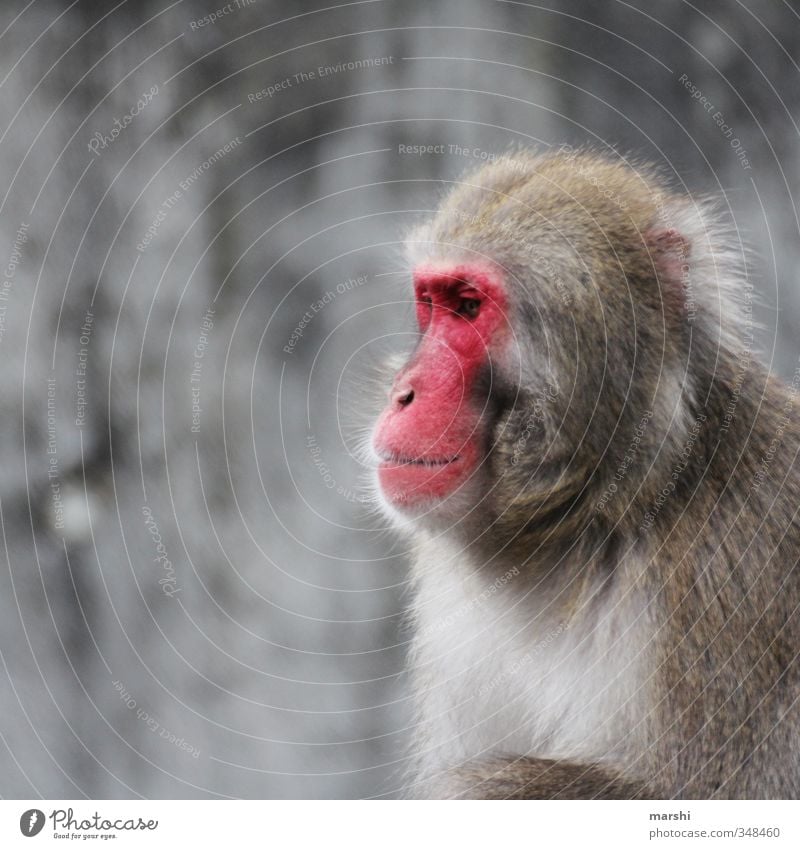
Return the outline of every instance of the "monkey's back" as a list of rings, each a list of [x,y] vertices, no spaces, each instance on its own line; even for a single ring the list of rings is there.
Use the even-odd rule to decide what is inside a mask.
[[[753,364],[739,380],[721,380],[712,389],[692,460],[659,527],[651,575],[664,613],[664,632],[658,640],[660,659],[668,673],[659,712],[665,735],[653,748],[665,786],[676,796],[733,798],[800,798],[800,547],[800,434],[797,411],[798,370],[795,381],[787,387]],[[676,737],[668,733],[670,727],[680,731]]]

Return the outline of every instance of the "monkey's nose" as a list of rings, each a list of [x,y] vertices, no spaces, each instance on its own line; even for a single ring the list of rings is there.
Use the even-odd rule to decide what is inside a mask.
[[[407,384],[403,384],[393,389],[391,395],[391,402],[401,407],[406,407],[414,400],[414,389]]]

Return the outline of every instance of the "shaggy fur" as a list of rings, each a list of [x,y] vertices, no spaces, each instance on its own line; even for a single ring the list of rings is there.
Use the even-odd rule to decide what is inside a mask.
[[[800,553],[797,389],[800,369],[789,387],[770,377],[753,355],[750,291],[744,279],[745,258],[709,203],[672,192],[653,170],[580,152],[511,155],[466,178],[445,197],[435,218],[408,239],[411,264],[491,262],[505,279],[516,339],[493,358],[486,378],[492,413],[480,481],[413,521],[416,541],[413,672],[418,714],[411,793],[424,796],[551,797],[796,798],[800,795],[798,560]]]

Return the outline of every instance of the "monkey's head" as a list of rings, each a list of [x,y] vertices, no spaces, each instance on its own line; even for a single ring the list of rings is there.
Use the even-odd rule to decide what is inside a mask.
[[[596,155],[563,153],[538,156],[527,154],[504,157],[465,179],[450,192],[431,221],[411,234],[408,245],[419,342],[407,363],[394,375],[388,403],[375,425],[372,441],[378,459],[376,484],[393,515],[453,524],[469,516],[499,529],[557,525],[572,532],[599,512],[618,515],[628,501],[616,496],[597,510],[598,496],[616,480],[612,494],[624,488],[620,479],[641,491],[660,454],[668,459],[686,434],[700,368],[693,363],[730,351],[733,325],[721,308],[720,282],[730,277],[730,249],[714,251],[719,239],[706,214],[693,199],[671,192],[652,172]]]

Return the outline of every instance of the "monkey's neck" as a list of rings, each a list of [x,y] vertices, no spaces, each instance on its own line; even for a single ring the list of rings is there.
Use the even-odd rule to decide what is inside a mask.
[[[543,538],[541,525],[535,530],[502,539],[491,527],[471,538],[456,532],[420,539],[413,574],[416,584],[426,583],[426,587],[453,581],[484,587],[483,597],[508,598],[520,611],[528,609],[526,616],[552,621],[575,621],[577,616],[588,621],[596,617],[596,609],[612,595],[617,585],[628,586],[641,578],[641,546],[637,540],[626,540],[617,530],[605,531],[589,525],[570,538],[555,533],[550,540]]]

